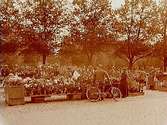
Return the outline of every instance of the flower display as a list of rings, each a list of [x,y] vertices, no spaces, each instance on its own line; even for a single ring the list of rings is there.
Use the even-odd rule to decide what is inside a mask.
[[[20,85],[23,84],[25,88],[25,94],[26,96],[37,95],[48,95],[59,94],[76,93],[80,93],[84,91],[87,86],[93,82],[94,68],[93,66],[85,66],[81,67],[73,66],[64,66],[54,65],[34,66],[16,66],[10,67],[10,73],[7,77],[6,76],[4,81],[5,85],[14,86]],[[132,89],[136,91],[139,85],[139,82],[141,78],[140,75],[145,81],[145,77],[143,77],[146,73],[142,71],[127,71],[129,87],[129,89]],[[119,84],[121,74],[122,70],[120,69],[112,68],[108,68],[107,71],[113,84]]]

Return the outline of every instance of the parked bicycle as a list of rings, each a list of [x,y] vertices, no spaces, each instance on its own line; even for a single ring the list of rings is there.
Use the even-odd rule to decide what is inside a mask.
[[[122,94],[119,88],[114,86],[114,82],[110,82],[112,81],[110,79],[107,84],[103,84],[103,86],[100,85],[100,83],[94,83],[88,86],[86,91],[86,95],[87,99],[93,102],[99,101],[102,100],[107,97],[113,98],[115,101],[119,101],[122,97]]]

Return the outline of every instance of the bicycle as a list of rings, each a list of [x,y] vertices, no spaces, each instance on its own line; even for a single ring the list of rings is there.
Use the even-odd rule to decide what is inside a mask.
[[[112,82],[111,84],[111,80],[110,80],[108,85],[104,85],[103,84],[102,89],[98,87],[100,86],[96,84],[97,85],[93,84],[87,87],[86,94],[87,99],[91,101],[92,102],[96,102],[102,100],[107,97],[111,97],[116,101],[117,101],[121,100],[122,96],[122,94],[119,88],[118,87],[114,87],[113,84]],[[104,91],[101,90],[103,89]]]

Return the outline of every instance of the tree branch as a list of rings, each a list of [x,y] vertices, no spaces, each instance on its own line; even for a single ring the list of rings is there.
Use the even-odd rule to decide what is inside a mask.
[[[133,62],[134,63],[143,58],[151,55],[152,53],[153,52],[149,52],[149,53],[136,57]]]

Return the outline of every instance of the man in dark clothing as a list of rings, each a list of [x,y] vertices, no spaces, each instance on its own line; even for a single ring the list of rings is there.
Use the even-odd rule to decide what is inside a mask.
[[[120,84],[120,88],[122,95],[123,99],[124,98],[128,96],[128,88],[127,75],[125,70],[124,70],[121,76]]]

